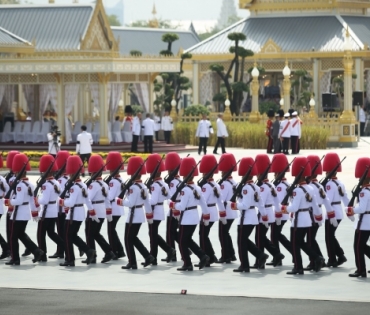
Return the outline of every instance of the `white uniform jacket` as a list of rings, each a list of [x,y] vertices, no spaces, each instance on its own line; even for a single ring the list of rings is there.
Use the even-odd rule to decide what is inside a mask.
[[[326,215],[327,211],[331,212],[331,205],[329,200],[322,185],[319,183],[317,179],[313,179],[309,185],[313,189],[316,199],[317,202],[322,211],[322,216],[324,221],[326,219]],[[323,204],[325,207],[325,211],[322,206]]]
[[[280,204],[282,202],[286,195],[286,192],[290,185],[286,180],[287,179],[283,178],[280,183],[276,186],[277,197]],[[283,213],[282,216],[281,220],[285,221],[289,219],[289,214],[287,214]]]
[[[209,120],[203,120],[203,119],[199,121],[196,133],[196,137],[203,137],[208,138],[211,132],[212,135],[213,133],[213,129],[211,124]]]
[[[290,132],[291,126],[290,121],[287,119],[285,119],[280,122],[279,138],[290,138],[291,136],[291,130]]]
[[[83,189],[88,196],[88,192],[85,182],[84,184],[81,180],[77,180],[69,190],[69,195],[64,201],[64,206],[69,208],[68,215],[67,213],[66,220],[70,220],[72,213],[72,207],[73,209],[73,221],[84,221],[86,217],[85,204],[88,210],[92,210],[93,207],[89,198],[83,196]]]
[[[60,193],[62,193],[64,191],[65,187],[66,184],[69,179],[68,175],[65,174],[58,179],[58,180],[60,187]],[[64,213],[65,213],[65,207],[61,207],[61,212]]]
[[[176,191],[177,187],[181,182],[180,176],[177,175],[170,183],[169,188],[169,199],[171,198]],[[180,198],[180,193],[177,197],[176,203],[177,202],[179,202]],[[168,211],[167,216],[170,216],[170,211]]]
[[[27,221],[31,219],[31,209],[36,211],[33,194],[34,188],[33,184],[29,183],[28,178],[24,178],[18,182],[15,192],[13,196],[9,201],[11,206],[18,207],[16,216],[15,221]],[[15,208],[11,215],[11,220],[14,220]]]
[[[136,115],[133,119],[132,126],[132,131],[133,135],[140,136],[141,134],[141,127],[140,120]]]
[[[0,215],[4,214],[4,198],[6,194],[9,190],[9,186],[4,177],[0,175]]]
[[[155,130],[155,125],[154,121],[150,118],[147,118],[143,120],[142,125],[143,132],[144,136],[154,136]]]
[[[220,185],[221,191],[221,199],[225,202],[229,201],[232,197],[234,193],[234,188],[236,188],[237,184],[233,178],[229,177]],[[229,204],[226,207],[226,219],[234,219],[238,217],[238,211],[232,210]]]
[[[359,195],[359,202],[354,208],[354,213],[359,214],[359,218],[362,214],[362,219],[361,224],[359,228],[361,230],[366,230],[366,231],[370,230],[370,185],[365,185],[362,189]],[[355,228],[357,228],[358,224],[358,219],[355,224]]]
[[[217,137],[228,137],[228,132],[226,126],[224,122],[221,118],[218,118],[217,121]]]
[[[260,187],[260,195],[262,204],[268,216],[268,222],[271,223],[275,222],[275,209],[279,209],[277,210],[280,211],[280,206],[279,201],[275,188],[276,187],[267,180],[264,180],[262,185]],[[259,223],[263,223],[262,216],[261,215]],[[273,196],[273,194],[276,194],[276,196]]]
[[[124,207],[117,204],[116,199],[116,197],[118,197],[122,190],[122,179],[119,175],[115,177],[110,180],[109,184],[109,188],[108,199],[109,199],[111,203],[112,215],[115,216],[120,216],[124,215]]]
[[[163,116],[162,119],[161,125],[161,129],[165,131],[172,131],[173,129],[173,121],[171,117],[169,116]]]
[[[39,217],[43,217],[43,214],[46,208],[45,218],[58,218],[58,206],[59,208],[58,200],[59,195],[61,192],[60,184],[57,180],[53,178],[48,178],[44,184],[41,188],[42,193],[38,198],[38,203],[43,206],[39,212]]]
[[[344,184],[336,178],[331,178],[333,179],[329,180],[326,186],[326,194],[331,206],[331,211],[327,210],[328,213],[332,211],[335,211],[335,217],[338,221],[339,220],[343,219],[342,200],[345,206],[347,206],[349,202],[349,199],[346,192]],[[341,196],[340,191],[341,191],[343,196]]]
[[[297,137],[301,138],[301,122],[299,118],[295,117],[293,117],[290,121],[290,126],[291,126],[290,130],[291,132],[291,136],[299,136]]]
[[[164,210],[164,204],[166,200],[170,198],[169,188],[167,184],[161,179],[163,178],[156,178],[151,186],[151,192],[149,201],[153,211],[153,220],[159,220],[161,221],[165,219]]]
[[[123,205],[129,207],[129,213],[127,217],[126,223],[129,223],[131,214],[133,211],[133,219],[132,223],[146,223],[146,218],[145,213],[152,213],[149,201],[149,196],[147,188],[141,181],[134,181],[136,182],[132,185],[130,187],[127,195],[123,202]]]
[[[106,217],[106,209],[111,207],[110,202],[108,197],[109,189],[108,185],[101,179],[103,178],[97,178],[96,180],[92,182],[90,186],[88,188],[88,196],[92,204],[92,206],[96,213],[97,217],[101,219],[105,219]]]
[[[225,211],[225,209],[223,201],[221,197],[221,190],[218,184],[212,179],[213,180],[208,180],[208,182],[202,186],[202,194],[208,208],[208,210],[210,214],[210,222],[215,222],[219,220],[219,211]],[[218,197],[216,195],[217,193]]]
[[[154,131],[159,131],[161,128],[161,124],[160,117],[156,116],[153,117],[153,118],[155,125]]]
[[[89,133],[85,131],[81,132],[83,133],[78,134],[77,138],[76,151],[77,153],[82,154],[88,154],[92,152],[92,148],[91,146],[93,143],[92,135]]]

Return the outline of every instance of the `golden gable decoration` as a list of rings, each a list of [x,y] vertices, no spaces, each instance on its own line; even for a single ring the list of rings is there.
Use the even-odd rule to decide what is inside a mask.
[[[261,49],[261,53],[280,53],[282,50],[280,46],[278,45],[271,39],[271,38],[267,40],[267,41]]]

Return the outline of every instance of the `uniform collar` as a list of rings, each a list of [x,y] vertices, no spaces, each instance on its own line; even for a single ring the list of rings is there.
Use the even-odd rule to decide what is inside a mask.
[[[210,182],[215,180],[213,178],[209,178],[207,181]]]
[[[191,182],[187,182],[188,185],[194,185],[194,182],[192,180]]]
[[[75,183],[83,181],[80,179],[78,179],[74,181],[77,182]]]
[[[54,178],[55,177],[51,176],[47,178],[45,179],[47,180],[53,180]]]
[[[114,176],[114,178],[120,178],[120,177],[119,173],[118,175]]]
[[[268,183],[269,181],[269,179],[265,179],[264,178],[263,183]]]
[[[234,177],[231,176],[227,177],[227,179],[234,179],[232,178]]]
[[[315,178],[310,181],[312,182],[318,182],[318,180],[319,179]]]
[[[140,180],[135,180],[134,183],[142,183],[142,182],[141,178]]]
[[[253,183],[253,180],[249,180],[245,183],[249,184]]]
[[[28,181],[29,180],[28,177],[24,177],[20,179],[23,181]]]
[[[363,188],[370,187],[370,184],[367,184],[362,186]]]
[[[308,184],[304,181],[303,181],[298,184],[301,186],[307,185]]]
[[[102,177],[99,177],[94,180],[102,180]]]
[[[337,177],[335,176],[330,179],[334,180],[337,180]]]
[[[173,177],[177,179],[180,178],[180,175],[176,175],[177,176]]]
[[[158,177],[153,180],[155,181],[159,181],[163,179],[160,177]]]
[[[284,178],[280,181],[286,181],[288,179]]]

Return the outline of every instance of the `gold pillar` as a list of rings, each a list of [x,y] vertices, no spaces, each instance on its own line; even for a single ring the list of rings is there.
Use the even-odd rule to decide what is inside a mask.
[[[69,114],[65,112],[64,95],[64,79],[63,74],[54,74],[55,78],[56,77],[57,81],[56,86],[57,84],[57,124],[62,134],[60,138],[62,144],[66,144],[66,124],[68,124],[68,119],[66,115]]]
[[[171,117],[173,122],[176,122],[178,117],[177,118],[177,114],[176,107],[177,103],[174,97],[173,98],[171,102],[171,108],[170,117]]]
[[[259,72],[257,68],[257,64],[255,62],[253,71],[252,72],[253,79],[251,83],[252,97],[252,109],[249,117],[249,121],[252,123],[257,123],[261,120],[261,116],[259,112],[259,82],[258,80]]]
[[[100,133],[99,144],[102,145],[109,145],[108,132],[108,118],[109,106],[107,103],[107,85],[109,81],[110,75],[111,74],[99,74],[99,108],[100,114],[99,118],[100,124]]]
[[[230,106],[231,104],[229,99],[228,97],[225,101],[225,106],[223,118],[224,121],[231,121],[232,119],[231,111],[230,110]]]
[[[283,107],[285,114],[290,108],[290,95],[291,85],[290,76],[285,74],[283,82],[284,98],[284,109]]]

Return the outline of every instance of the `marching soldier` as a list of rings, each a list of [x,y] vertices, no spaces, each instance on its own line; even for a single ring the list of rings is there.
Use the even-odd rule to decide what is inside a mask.
[[[0,175],[0,219],[4,213],[4,198],[9,189],[9,186],[4,177]],[[0,244],[2,249],[2,253],[0,256],[0,260],[1,260],[10,256],[10,252],[8,243],[5,240],[1,234],[0,235]],[[3,168],[3,160],[1,155],[0,158],[0,168]]]
[[[266,236],[268,229],[271,224],[275,222],[275,211],[279,209],[280,206],[275,188],[269,181],[268,177],[263,178],[265,170],[269,167],[270,162],[269,157],[265,154],[258,154],[255,160],[258,173],[258,180],[263,182],[260,188],[260,194],[261,202],[262,206],[266,212],[268,219],[268,223],[264,222],[262,216],[259,216],[259,225],[256,226],[255,242],[258,248],[263,252],[265,248],[273,255],[273,260],[272,265],[275,267],[282,264],[282,260],[284,259],[284,255],[280,253],[279,249],[273,245],[273,244]],[[250,268],[264,269],[260,262],[256,261],[255,265]],[[278,219],[277,224],[281,223]]]
[[[271,164],[271,172],[275,173],[275,180],[278,176],[282,177],[281,181],[277,184],[275,188],[277,195],[277,197],[280,204],[286,195],[286,192],[290,185],[285,177],[285,172],[290,171],[288,161],[286,155],[279,153],[275,154]],[[270,238],[273,245],[280,251],[279,242],[283,245],[286,250],[292,254],[291,245],[290,241],[287,238],[282,232],[282,230],[289,218],[289,214],[282,214],[282,218],[275,218],[275,222],[271,223],[271,233]],[[267,265],[273,265],[273,261],[266,264]],[[279,212],[278,208],[276,212]],[[281,266],[281,263],[277,264]]]
[[[214,155],[205,155],[202,159],[199,167],[199,171],[205,176],[211,176],[207,179],[207,183],[203,185],[202,189],[202,195],[208,208],[206,212],[210,214],[209,224],[205,225],[203,221],[200,222],[199,233],[199,242],[202,249],[210,259],[207,266],[218,261],[213,248],[211,241],[209,237],[210,231],[214,223],[215,222],[219,221],[219,211],[226,215],[224,204],[221,198],[221,194],[219,185],[213,180],[213,174],[218,173],[217,167],[217,163],[216,159]],[[227,222],[225,217],[222,217],[223,225]],[[214,170],[215,166],[217,168]]]
[[[77,174],[83,162],[78,155],[68,157],[66,168],[66,173],[70,175],[76,177],[65,199],[59,199],[59,205],[65,207],[67,215],[65,225],[65,261],[59,265],[66,267],[68,266],[75,267],[75,258],[73,246],[75,244],[78,248],[86,253],[87,258],[85,263],[88,265],[92,262],[96,255],[96,251],[90,248],[78,235],[79,230],[82,223],[85,219],[85,204],[87,207],[89,212],[93,210],[92,205],[87,193],[87,188],[80,178],[80,174]],[[83,168],[80,173],[84,173]]]
[[[325,223],[325,238],[328,255],[329,258],[327,263],[327,267],[338,267],[348,260],[347,259],[344,254],[344,252],[335,235],[338,226],[343,218],[342,201],[346,207],[349,202],[344,184],[337,178],[336,173],[342,171],[342,168],[339,157],[337,153],[331,152],[326,154],[323,163],[323,169],[327,174],[333,171],[335,167],[339,164],[339,167],[328,182],[325,188],[327,197],[331,205],[331,210],[327,212],[327,217]]]
[[[27,156],[23,154],[16,154],[12,162],[12,172],[15,174],[22,172],[20,179],[16,187],[15,193],[11,199],[5,199],[5,205],[9,207],[8,212],[10,211],[11,229],[11,239],[10,243],[11,251],[11,259],[4,264],[9,265],[20,265],[19,248],[18,240],[20,240],[24,245],[34,256],[33,263],[37,262],[41,260],[44,254],[42,250],[38,248],[36,244],[32,241],[26,233],[26,227],[31,217],[31,210],[35,210],[35,207],[33,195],[33,185],[31,184],[26,176],[26,172],[31,170]],[[26,167],[24,172],[23,170],[24,164]]]
[[[86,221],[85,227],[86,241],[88,247],[95,250],[95,240],[106,254],[100,262],[105,263],[111,260],[115,257],[111,247],[107,242],[100,232],[106,216],[106,210],[111,207],[108,195],[109,186],[102,180],[102,172],[104,169],[104,161],[100,155],[94,155],[90,157],[88,164],[88,171],[91,175],[96,177],[88,187],[88,198],[90,199],[93,209],[89,211]],[[96,263],[96,257],[90,262],[92,263]],[[83,263],[87,263],[87,260],[84,260]]]
[[[370,236],[370,171],[365,169],[370,166],[370,158],[364,157],[358,159],[356,164],[355,175],[356,178],[361,178],[365,173],[367,171],[366,177],[362,185],[362,188],[359,194],[359,203],[354,207],[347,207],[347,216],[351,219],[355,214],[359,214],[355,227],[354,246],[353,244],[354,250],[356,266],[356,271],[348,276],[351,277],[361,277],[366,278],[367,276],[366,270],[365,255],[370,259],[370,246],[366,244]]]
[[[36,206],[42,205],[42,209],[39,211],[33,211],[32,216],[38,220],[37,238],[39,247],[45,252],[41,260],[43,262],[47,262],[46,252],[47,254],[46,239],[46,233],[49,237],[64,252],[64,243],[63,238],[59,237],[55,230],[55,225],[58,214],[58,199],[60,192],[60,186],[58,182],[52,175],[53,172],[57,170],[57,166],[55,162],[52,168],[48,174],[45,182],[42,186],[42,194],[36,198]],[[40,173],[45,173],[54,161],[54,157],[51,155],[43,155],[40,160],[39,167]]]
[[[65,172],[67,160],[70,155],[68,151],[60,150],[62,151],[58,151],[55,159],[55,163],[58,167],[58,171],[63,171],[57,179],[60,187],[60,192],[64,191],[67,182],[69,178],[68,174]],[[64,231],[66,215],[65,208],[59,205],[58,206],[58,215],[56,221],[57,232],[59,237],[63,240],[65,239],[65,235]],[[59,246],[58,244],[56,252],[52,255],[47,258],[51,259],[58,258],[64,259],[64,246]]]
[[[249,157],[246,157],[241,159],[239,167],[239,175],[245,177],[250,170],[249,177],[244,179],[247,181],[238,184],[243,186],[241,193],[236,202],[227,201],[228,206],[230,206],[232,210],[239,210],[241,214],[238,226],[238,243],[239,257],[241,264],[238,268],[233,270],[235,272],[250,272],[250,267],[248,255],[249,251],[259,260],[259,266],[263,269],[265,265],[268,255],[264,253],[249,239],[254,227],[258,225],[257,209],[258,207],[259,216],[261,216],[264,223],[268,225],[268,217],[260,197],[259,191],[259,187],[253,183],[253,176],[257,175],[258,171],[253,159]]]
[[[282,153],[289,155],[287,154],[289,154],[288,149],[289,151],[289,142],[291,135],[291,128],[289,119],[290,115],[291,114],[288,113],[284,114],[284,121],[283,119],[280,123],[280,128],[279,137],[282,143]]]
[[[204,252],[193,240],[192,237],[199,222],[198,205],[201,205],[202,213],[202,220],[206,227],[209,223],[210,215],[204,199],[202,196],[201,189],[193,183],[193,177],[198,175],[198,169],[194,158],[188,157],[182,159],[180,169],[180,176],[183,176],[187,180],[185,186],[180,193],[180,202],[170,202],[170,208],[173,212],[174,217],[179,218],[179,246],[184,265],[176,270],[181,271],[193,271],[193,267],[190,256],[189,249],[200,259],[199,265],[199,269],[203,269],[209,261],[210,258]]]
[[[107,209],[107,219],[108,237],[110,246],[111,246],[116,259],[122,258],[126,256],[125,252],[117,232],[116,227],[119,220],[124,214],[124,208],[120,205],[117,204],[116,197],[118,197],[121,192],[123,188],[123,182],[121,177],[118,172],[109,182],[109,190],[108,197],[111,203],[111,207]],[[106,159],[107,163],[107,168],[111,173],[111,174],[117,170],[117,168],[124,169],[123,160],[120,152],[110,151]]]
[[[164,203],[169,197],[169,188],[167,184],[162,180],[161,176],[161,172],[165,170],[165,165],[160,155],[158,154],[151,154],[148,158],[146,162],[146,168],[147,172],[154,176],[154,181],[150,188],[150,197],[149,201],[153,212],[153,224],[149,224],[149,233],[151,250],[150,251],[151,255],[156,259],[152,263],[152,265],[157,265],[157,260],[158,246],[167,253],[166,262],[171,262],[176,255],[175,249],[170,247],[158,233],[158,229],[161,222],[165,219],[164,210]],[[153,174],[158,164],[160,163],[156,174]]]
[[[129,261],[127,265],[121,267],[124,269],[137,269],[137,264],[135,250],[135,246],[145,260],[143,266],[145,267],[153,263],[155,259],[149,252],[138,237],[138,234],[142,224],[146,222],[145,213],[149,214],[148,219],[148,224],[153,224],[152,210],[150,206],[147,187],[142,183],[141,176],[142,175],[146,174],[146,170],[143,159],[137,155],[129,159],[127,170],[127,174],[132,176],[135,175],[136,171],[140,169],[140,173],[134,178],[132,178],[133,184],[128,189],[125,199],[116,198],[117,204],[129,207],[130,212],[127,218],[125,232],[125,244]]]
[[[232,240],[230,233],[230,229],[234,221],[238,216],[238,212],[231,209],[230,204],[225,206],[226,211],[225,213],[226,225],[220,219],[219,224],[219,238],[221,246],[221,257],[216,263],[229,263],[236,260],[235,253]],[[237,164],[234,155],[229,153],[226,153],[221,156],[218,169],[222,172],[222,176],[223,176],[232,169],[232,172],[237,171]],[[230,200],[236,188],[237,184],[233,178],[231,175],[220,185],[221,191],[221,199],[225,202]],[[220,212],[220,217],[222,216],[222,212]]]
[[[299,183],[293,191],[292,201],[290,205],[281,207],[282,213],[289,213],[293,214],[291,232],[291,239],[294,267],[291,271],[287,272],[288,275],[303,275],[304,273],[300,249],[304,249],[315,262],[315,266],[314,270],[317,272],[320,271],[324,263],[324,259],[317,253],[313,249],[308,242],[304,242],[304,238],[310,231],[314,220],[318,222],[322,221],[322,213],[320,208],[318,207],[313,190],[305,181],[305,176],[309,176],[311,172],[310,166],[306,157],[298,157],[293,161],[292,168],[292,176],[298,177],[297,182]],[[304,168],[303,172],[300,171]]]
[[[270,154],[274,152],[272,152],[273,146],[273,135],[272,130],[273,124],[272,119],[273,119],[275,114],[273,110],[271,108],[267,113],[268,119],[266,123],[266,126],[265,133],[268,139],[267,148],[267,153]]]

